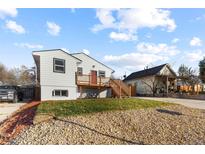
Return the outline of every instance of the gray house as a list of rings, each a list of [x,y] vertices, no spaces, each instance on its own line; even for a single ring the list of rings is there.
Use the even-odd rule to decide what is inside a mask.
[[[132,73],[123,80],[126,84],[131,86],[132,88],[132,96],[140,95],[144,96],[148,95],[147,96],[155,94],[162,95],[167,94],[175,90],[176,86],[176,79],[177,75],[176,74],[173,70],[169,64],[165,64],[146,69]]]
[[[94,97],[110,97],[114,95],[120,97],[124,95],[129,95],[129,88],[123,82],[110,79],[114,70],[102,63],[98,61],[90,56],[83,53],[76,53],[70,54],[66,52],[61,49],[50,49],[52,50],[33,51],[33,57],[36,64],[36,70],[37,74],[36,79],[36,88],[38,99],[43,100],[65,100],[81,98]]]

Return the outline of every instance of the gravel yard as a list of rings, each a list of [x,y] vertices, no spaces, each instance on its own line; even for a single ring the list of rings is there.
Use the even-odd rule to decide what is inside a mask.
[[[69,116],[68,118],[64,118],[52,120],[31,126],[20,134],[12,141],[8,144],[205,144],[205,110],[193,109],[178,105],[172,105],[155,108],[141,109],[137,110],[115,111],[96,113],[78,116]]]

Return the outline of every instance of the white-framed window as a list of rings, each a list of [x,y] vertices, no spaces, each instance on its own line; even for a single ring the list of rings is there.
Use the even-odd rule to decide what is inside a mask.
[[[83,68],[81,67],[77,67],[77,74],[79,75],[83,75]]]
[[[68,97],[68,90],[53,90],[52,92],[52,96],[66,97]]]
[[[63,59],[53,58],[53,72],[61,73],[65,73],[65,60]]]
[[[105,77],[105,71],[103,71],[99,70],[99,77]]]

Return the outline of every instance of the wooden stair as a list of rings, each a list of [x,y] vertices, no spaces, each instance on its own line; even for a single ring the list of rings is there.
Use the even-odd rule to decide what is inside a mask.
[[[122,80],[116,79],[111,79],[110,82],[110,86],[112,89],[113,94],[114,96],[119,98],[130,97],[131,95],[131,87],[125,84]]]

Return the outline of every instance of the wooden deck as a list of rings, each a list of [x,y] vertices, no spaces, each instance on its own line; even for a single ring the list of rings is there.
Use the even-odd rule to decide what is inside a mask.
[[[76,84],[79,86],[95,87],[97,88],[98,87],[110,87],[110,78],[106,77],[96,77],[96,80],[94,81],[92,80],[92,76],[90,75],[84,75],[86,74],[80,75],[76,74]]]
[[[102,90],[106,88],[111,88],[114,97],[120,97],[118,98],[125,97],[130,97],[131,95],[131,87],[125,84],[122,80],[118,80],[112,79],[108,77],[99,77],[85,74],[81,75],[76,74],[76,83],[79,87],[80,89],[80,93],[82,93],[82,88],[96,88],[94,89]]]

